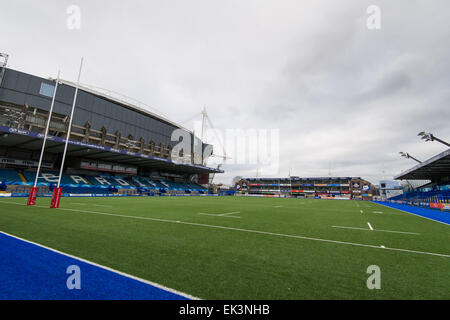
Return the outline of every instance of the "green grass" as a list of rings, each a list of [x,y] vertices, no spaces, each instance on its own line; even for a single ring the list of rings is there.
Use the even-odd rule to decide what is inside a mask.
[[[38,207],[25,207],[26,199],[0,199],[0,230],[50,247],[166,286],[203,299],[450,299],[450,231],[449,226],[369,202],[231,197],[125,197],[121,198],[62,198],[61,209],[48,209],[49,199],[38,199]],[[368,290],[366,268],[371,265],[378,265],[381,270],[381,290]],[[367,222],[375,229],[419,233],[407,234],[336,228],[331,226],[342,226],[369,229]],[[238,211],[237,218],[203,215],[197,213],[221,214]],[[424,253],[393,250],[389,248],[419,251]],[[448,256],[436,256],[425,253],[443,254]],[[337,243],[317,239],[340,241]]]

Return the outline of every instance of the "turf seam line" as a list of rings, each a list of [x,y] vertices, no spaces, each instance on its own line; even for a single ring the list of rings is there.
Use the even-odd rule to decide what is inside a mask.
[[[197,226],[237,231],[269,235],[307,240],[340,244],[371,248],[380,249],[379,246],[334,240],[325,239],[294,235],[284,234],[255,230],[249,229],[245,229],[221,226],[197,223],[173,220],[161,219],[157,218],[133,216],[129,216],[125,215],[109,213],[89,211],[77,209],[59,208],[55,210],[54,208],[55,212],[64,210],[69,211],[88,213],[103,215],[114,216],[126,218],[147,220],[171,223],[176,223]],[[411,253],[443,257],[450,258],[450,255],[444,254],[420,251],[407,249],[397,248],[383,248],[383,250],[388,250]],[[18,205],[27,206],[24,204],[14,202],[6,202],[7,203],[12,203]],[[48,209],[48,207],[34,205],[36,207]],[[5,201],[0,201],[1,202],[5,202]]]
[[[106,270],[137,281],[147,284],[166,291],[179,295],[192,300],[201,300],[198,298],[190,295],[176,290],[171,288],[166,287],[157,283],[137,277],[114,269],[76,256],[66,253],[38,243],[16,236],[0,230],[0,234],[1,233],[5,235],[22,241],[45,249],[54,252],[86,263]]]

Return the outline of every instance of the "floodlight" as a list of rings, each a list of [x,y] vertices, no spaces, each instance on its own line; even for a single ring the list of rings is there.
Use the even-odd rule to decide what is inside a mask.
[[[399,152],[399,153],[401,156],[409,159],[409,158],[414,160],[419,163],[423,163],[422,162],[415,158],[410,155],[409,153],[405,152]]]
[[[431,133],[427,133],[423,131],[419,133],[418,136],[420,136],[422,140],[429,141],[437,141],[449,147],[450,147],[450,144],[436,137]]]

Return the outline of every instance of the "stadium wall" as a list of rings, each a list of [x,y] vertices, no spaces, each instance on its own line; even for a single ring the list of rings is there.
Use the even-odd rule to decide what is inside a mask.
[[[138,140],[141,136],[147,141],[153,141],[157,144],[162,143],[166,146],[174,146],[177,142],[171,141],[171,135],[174,130],[180,127],[170,123],[166,120],[123,104],[103,96],[81,89],[78,94],[73,125],[84,126],[88,121],[91,129],[100,130],[104,127],[111,133],[120,132],[122,136],[131,136]],[[54,81],[6,68],[3,80],[0,89],[0,103],[8,105],[31,106],[45,111],[49,111],[54,88]],[[55,114],[70,115],[75,89],[71,85],[61,84],[58,87],[54,109]]]

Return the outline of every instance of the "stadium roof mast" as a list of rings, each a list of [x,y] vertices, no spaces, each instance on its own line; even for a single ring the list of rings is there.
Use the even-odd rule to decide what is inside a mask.
[[[409,158],[414,160],[419,163],[423,163],[417,159],[413,157],[408,153],[403,152],[399,152],[399,153],[401,156],[409,159]]]
[[[205,133],[206,127],[207,122],[209,126],[213,131],[215,136],[219,144],[222,149],[223,154],[222,156],[214,154],[210,155],[215,157],[222,158],[224,162],[229,158],[227,155],[225,148],[218,134],[217,135],[217,131],[209,117],[206,110],[206,106],[204,106],[201,112],[202,118],[201,139],[202,143],[206,143],[207,142],[203,140],[207,138],[206,137]],[[211,185],[215,176],[215,174],[213,174],[209,181],[210,186]],[[217,165],[217,169],[220,169],[223,164],[224,163],[220,163]],[[206,161],[205,160],[204,165],[206,165]]]
[[[220,138],[217,133],[216,129],[212,123],[208,115],[206,110],[206,106],[204,106],[201,113],[202,115],[202,120],[201,139],[203,143],[205,138],[206,139],[205,133],[206,127],[206,123],[208,123],[209,127],[214,130],[213,131],[215,136],[222,149],[223,154],[222,156],[213,154],[212,156],[222,158],[225,162],[227,159],[231,159],[227,156],[227,153],[223,144]]]
[[[436,137],[431,133],[427,133],[423,131],[419,133],[418,136],[420,136],[422,140],[429,141],[437,141],[447,146],[448,147],[450,147],[450,144]]]

